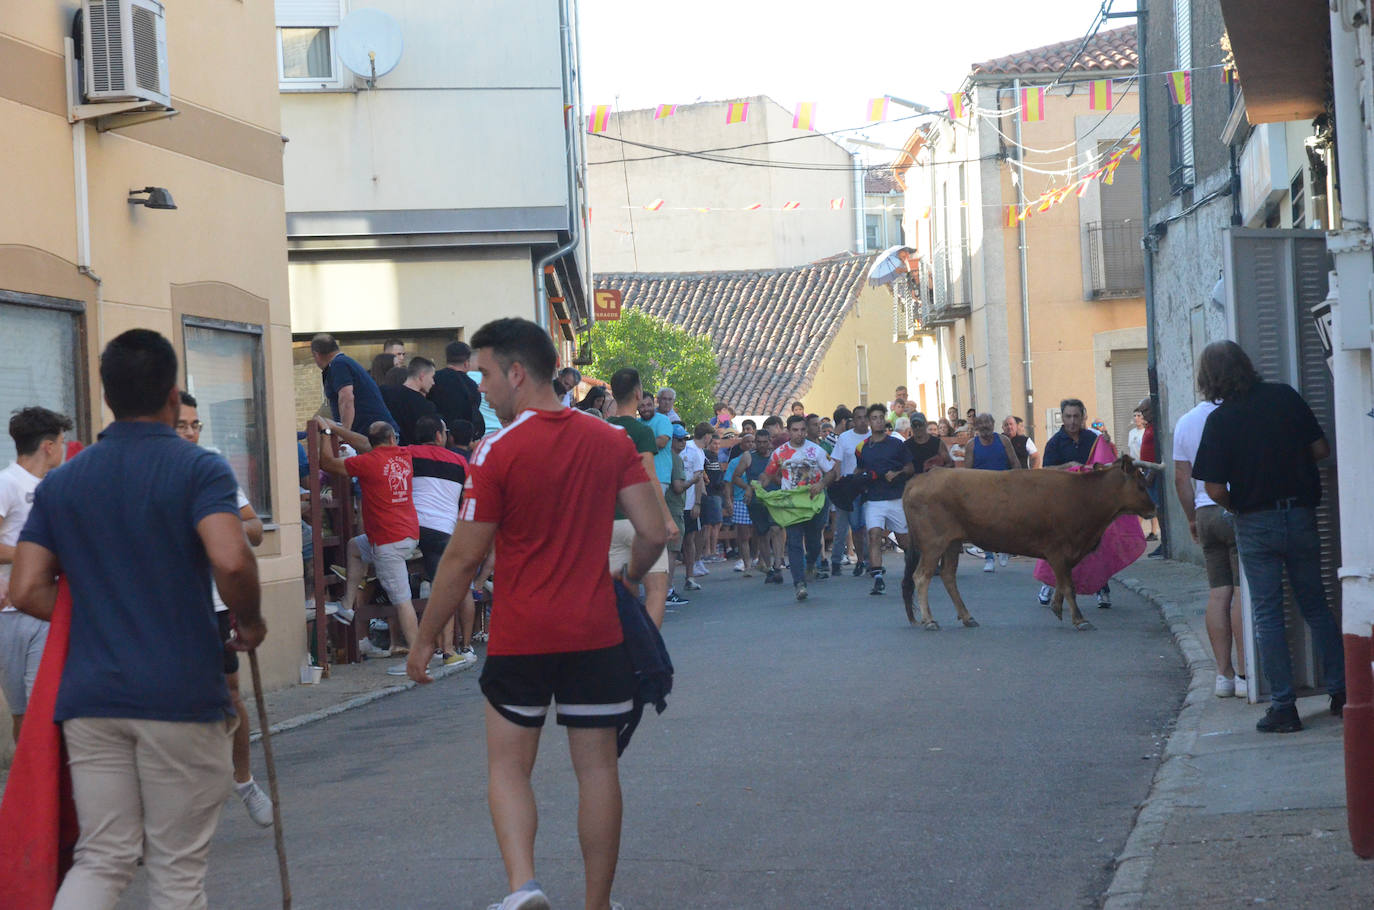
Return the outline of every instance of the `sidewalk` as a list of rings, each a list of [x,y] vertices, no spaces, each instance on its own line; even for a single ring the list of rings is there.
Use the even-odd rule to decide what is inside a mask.
[[[1374,866],[1361,862],[1352,851],[1346,825],[1342,721],[1328,715],[1326,695],[1298,700],[1305,729],[1297,734],[1259,734],[1254,726],[1267,707],[1212,695],[1216,670],[1203,623],[1207,589],[1204,569],[1188,563],[1141,559],[1114,579],[1159,607],[1192,673],[1190,688],[1151,790],[1122,853],[1104,903],[1105,910],[1249,907],[1260,903],[1280,907],[1369,908]]]

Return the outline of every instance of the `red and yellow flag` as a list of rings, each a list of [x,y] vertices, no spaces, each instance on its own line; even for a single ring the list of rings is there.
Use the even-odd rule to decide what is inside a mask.
[[[799,102],[794,113],[793,128],[805,130],[815,131],[815,120],[816,102]]]
[[[1090,88],[1090,110],[1111,110],[1113,103],[1113,81],[1109,79],[1092,81]]]
[[[1141,156],[1141,144],[1137,141],[1130,149],[1129,154],[1134,160],[1139,161]]]
[[[955,120],[963,120],[969,101],[968,93],[962,92],[957,92],[952,94],[947,94],[947,104],[949,116]]]
[[[588,117],[588,123],[587,132],[594,134],[604,132],[607,128],[610,109],[610,105],[594,105]]]
[[[659,104],[656,110],[655,119],[664,119],[676,113],[677,105],[673,104]]]
[[[1078,184],[1076,190],[1076,195],[1080,198],[1084,197],[1087,193],[1093,177],[1089,176],[1081,179]]]
[[[1006,208],[1004,220],[1004,226],[1009,228],[1017,226],[1018,221],[1018,212],[1016,204],[1008,204]]]
[[[754,211],[758,210],[762,208],[762,203],[757,202],[752,204],[745,206],[743,210],[748,211]]]
[[[1028,87],[1021,90],[1021,121],[1026,122],[1039,122],[1045,119],[1045,89],[1041,87]]]
[[[843,197],[833,198],[830,201],[830,208],[833,210],[840,210],[844,208],[845,201]]]
[[[1181,105],[1191,105],[1191,72],[1187,70],[1181,70],[1168,73],[1171,96],[1175,103]]]
[[[1114,175],[1116,170],[1120,164],[1121,158],[1116,158],[1106,167],[1103,182],[1107,185],[1113,185],[1114,181]]]
[[[747,121],[749,102],[732,102],[728,104],[726,120],[727,125],[741,123]]]
[[[662,198],[658,198],[643,206],[644,209],[648,211],[657,211],[664,207],[665,202]]]
[[[801,203],[798,201],[787,201],[782,206],[782,210],[786,211],[798,209]]]
[[[868,105],[868,122],[886,121],[888,113],[888,98],[884,95],[883,97],[870,99]]]

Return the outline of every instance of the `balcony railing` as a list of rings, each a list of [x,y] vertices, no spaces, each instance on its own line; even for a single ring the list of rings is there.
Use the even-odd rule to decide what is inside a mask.
[[[1086,225],[1092,296],[1099,299],[1106,298],[1140,296],[1144,287],[1144,261],[1139,222],[1103,223],[1096,222]]]
[[[917,335],[929,333],[930,329],[925,326],[924,312],[927,308],[922,299],[922,290],[919,280],[911,274],[903,274],[895,280],[892,287],[894,301],[893,318],[893,336],[898,339],[908,339]]]
[[[932,326],[952,324],[956,319],[968,316],[971,310],[971,296],[969,292],[969,276],[967,267],[957,282],[952,279],[950,265],[950,248],[946,243],[940,243],[935,246],[933,257],[933,279],[934,297],[929,321]]]

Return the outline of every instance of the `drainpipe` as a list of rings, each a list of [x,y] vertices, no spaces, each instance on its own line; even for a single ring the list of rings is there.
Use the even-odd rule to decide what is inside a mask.
[[[577,190],[577,169],[576,136],[580,125],[571,118],[565,118],[569,220],[569,241],[537,260],[534,270],[536,296],[535,321],[545,332],[550,330],[548,310],[549,306],[545,278],[545,269],[554,262],[576,249],[580,240],[580,223]],[[559,5],[563,86],[563,105],[575,104],[572,88],[571,31],[571,18],[567,0],[562,0]]]
[[[1025,220],[1018,217],[1018,249],[1021,314],[1021,327],[1023,362],[1023,378],[1027,427],[1027,435],[1033,434],[1036,422],[1036,416],[1033,399],[1031,339],[1030,330],[1030,301],[1028,283],[1027,240]],[[1018,216],[1025,206],[1023,155],[1021,118],[1018,114],[1015,118],[1016,159],[1018,168],[1016,184],[1017,208]],[[1013,80],[1013,105],[1019,104],[1020,96],[1020,79]],[[998,108],[1001,109],[999,88]]]
[[[1342,16],[1350,4],[1334,3],[1330,18],[1332,71],[1341,217],[1340,227],[1328,234],[1327,243],[1336,267],[1329,298],[1333,312],[1332,365],[1336,430],[1339,453],[1337,470],[1340,493],[1342,619],[1348,700],[1344,713],[1344,746],[1349,834],[1355,854],[1365,859],[1374,858],[1374,675],[1371,671],[1371,628],[1374,624],[1374,538],[1367,519],[1374,507],[1374,491],[1367,479],[1368,466],[1374,458],[1374,423],[1369,416],[1372,404],[1370,287],[1374,272],[1374,256],[1371,252],[1369,181],[1370,124],[1363,115],[1374,101],[1369,82],[1370,25],[1347,28]]]
[[[866,251],[865,233],[864,228],[866,205],[863,167],[859,152],[855,149],[850,149],[854,174],[853,187],[854,196],[855,234],[854,246],[855,252],[861,254]]]
[[[79,99],[79,72],[76,67],[74,40],[68,36],[64,41],[67,72],[67,88],[73,153],[77,271],[93,282],[95,289],[95,309],[93,320],[97,350],[103,349],[104,340],[103,325],[103,281],[92,269],[86,136],[86,121],[73,119],[71,109]]]

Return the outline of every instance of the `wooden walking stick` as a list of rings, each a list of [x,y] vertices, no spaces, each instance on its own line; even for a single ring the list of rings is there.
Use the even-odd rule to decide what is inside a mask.
[[[251,670],[251,674],[260,727],[261,740],[267,772],[273,812],[274,837],[281,881],[283,910],[290,910],[292,900],[282,826],[282,816],[278,791],[278,784],[270,738],[270,730],[265,704],[256,649],[247,652]]]

